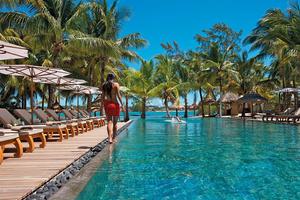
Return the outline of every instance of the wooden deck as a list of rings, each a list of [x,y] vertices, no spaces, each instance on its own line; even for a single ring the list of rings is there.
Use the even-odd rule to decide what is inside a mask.
[[[69,165],[75,160],[88,151],[90,147],[94,147],[95,146],[106,138],[107,139],[106,126],[104,126],[72,138],[72,137],[67,140],[63,140],[63,142],[48,142],[46,148],[40,149],[37,144],[34,153],[24,153],[22,158],[13,158],[13,153],[6,153],[4,154],[10,158],[6,158],[0,166],[0,200],[7,200],[20,199],[40,186],[45,182],[54,176]],[[120,123],[119,127],[125,126],[125,123]]]

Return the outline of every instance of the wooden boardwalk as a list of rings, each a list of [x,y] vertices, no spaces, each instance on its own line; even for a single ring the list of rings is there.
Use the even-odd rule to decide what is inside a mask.
[[[45,182],[54,176],[73,162],[89,150],[89,148],[95,146],[102,141],[107,138],[106,126],[104,126],[72,138],[72,137],[67,140],[63,140],[63,142],[48,142],[46,148],[40,149],[37,144],[34,153],[24,153],[22,158],[13,158],[13,152],[9,158],[5,159],[0,167],[0,200],[7,200],[20,199],[40,186]],[[120,123],[119,128],[125,125],[125,123]],[[10,153],[5,153],[5,156],[10,156]]]

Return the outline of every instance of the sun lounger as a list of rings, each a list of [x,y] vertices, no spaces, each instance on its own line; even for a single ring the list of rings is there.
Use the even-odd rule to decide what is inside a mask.
[[[283,112],[285,114],[277,115],[267,115],[262,117],[263,121],[268,122],[268,121],[280,123],[284,122],[287,123],[292,123],[290,122],[296,123],[300,118],[300,108],[299,108],[292,114],[293,109],[290,108]]]
[[[46,134],[49,139],[52,138],[53,138],[54,134],[58,134],[59,138],[58,141],[62,142],[63,138],[68,139],[69,135],[69,130],[68,130],[66,125],[62,124],[50,124],[52,123],[46,124],[41,124],[43,123],[39,120],[34,120],[37,121],[38,121],[39,125],[33,125],[33,127],[39,128],[43,129],[45,134]],[[22,109],[18,109],[14,110],[14,113],[20,118],[28,125],[30,124],[31,120],[31,115],[28,110]],[[72,134],[71,132],[71,136],[73,136]]]
[[[294,115],[288,117],[288,123],[289,123],[293,122],[294,124],[300,121],[300,108],[298,108],[294,114]]]
[[[56,121],[60,121],[64,123],[76,123],[79,129],[78,128],[78,132],[83,133],[83,132],[87,132],[87,129],[85,128],[83,123],[79,123],[78,120],[74,119],[76,120],[62,120],[56,112],[52,109],[46,109],[46,113],[47,113]]]
[[[97,118],[99,117],[94,117],[90,116],[88,112],[84,110],[80,110],[79,108],[79,112],[83,118],[89,118],[94,120],[94,125],[99,126],[97,127],[102,126],[106,125],[105,124],[105,117],[103,117]]]
[[[67,129],[66,131],[66,127],[57,125],[46,125],[42,124],[38,125],[25,125],[12,123],[10,122],[14,122],[18,121],[14,116],[5,109],[0,109],[0,115],[5,116],[3,120],[3,117],[1,121],[3,123],[4,127],[9,128],[13,130],[19,131],[26,130],[26,131],[31,130],[29,133],[35,130],[40,130],[43,134],[43,138],[40,138],[44,140],[46,134],[48,138],[48,139],[53,138],[53,134],[58,134],[59,138],[58,141],[62,141],[64,137],[66,139],[67,139],[69,134]],[[21,112],[15,111],[18,117],[22,118],[25,123],[26,121],[30,122],[31,116],[29,112],[24,115],[23,117],[24,111]]]
[[[35,109],[34,112],[39,119],[40,119],[42,123],[53,125],[59,125],[63,124],[66,125],[72,137],[79,134],[79,130],[78,123],[74,122],[60,121],[53,121],[54,118],[49,117],[43,110],[39,109]]]
[[[18,135],[20,140],[22,141],[26,141],[27,142],[29,146],[26,150],[26,152],[30,152],[30,153],[34,151],[35,147],[34,139],[38,138],[39,139],[41,140],[41,144],[38,146],[41,148],[45,148],[46,144],[46,139],[42,129],[24,128],[17,130],[19,129],[14,130],[10,129],[0,129],[0,133],[4,134],[5,135],[10,134],[14,134]]]
[[[9,144],[13,144],[15,146],[16,150],[15,157],[19,158],[20,157],[22,156],[23,152],[23,147],[19,137],[18,134],[5,134],[1,132],[0,133],[0,165],[3,162],[5,146]]]
[[[80,115],[80,113],[75,110],[69,110],[69,112],[72,116],[72,118],[86,121],[88,125],[89,129],[93,130],[94,128],[94,124],[93,120],[89,118],[85,118]]]
[[[83,120],[79,119],[76,119],[68,110],[64,109],[62,110],[65,116],[68,120],[74,120],[80,124],[85,128],[85,132],[88,132],[86,131],[91,130],[91,123],[88,121]]]
[[[96,117],[91,117],[79,111],[79,112],[76,110],[69,110],[72,115],[76,117],[77,116],[78,116],[83,119],[86,120],[90,120],[90,121],[93,125],[97,127],[101,127],[101,126],[105,125],[105,123],[104,119],[100,119]]]

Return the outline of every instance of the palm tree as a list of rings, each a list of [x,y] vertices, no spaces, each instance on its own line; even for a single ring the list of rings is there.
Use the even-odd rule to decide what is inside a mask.
[[[72,32],[81,31],[81,26],[83,23],[83,14],[86,10],[86,4],[80,3],[76,3],[71,0],[63,0],[59,1],[57,0],[39,1],[30,0],[19,2],[23,3],[34,11],[33,13],[24,13],[12,11],[10,12],[1,12],[0,14],[1,18],[0,23],[7,24],[20,32],[31,36],[31,38],[28,42],[31,47],[37,52],[49,52],[48,62],[50,66],[57,68],[62,67],[64,55],[61,53],[64,51],[65,45]],[[48,106],[51,107],[54,101],[53,88],[49,86],[49,97]],[[43,64],[44,60],[42,63],[35,63],[38,64]]]
[[[142,39],[139,33],[134,33],[126,35],[123,37],[119,37],[119,35],[122,23],[130,16],[130,12],[125,8],[118,9],[117,5],[117,1],[113,1],[112,5],[109,7],[106,0],[94,2],[89,4],[89,10],[85,17],[86,24],[88,25],[83,32],[73,34],[73,39],[70,38],[69,45],[72,50],[79,49],[78,53],[88,56],[89,68],[89,81],[90,85],[96,69],[95,65],[99,65],[99,69],[98,73],[100,77],[99,85],[101,86],[104,82],[107,71],[117,66],[122,66],[122,59],[126,59],[130,61],[138,60],[139,56],[133,51],[146,45],[146,41]]]
[[[248,37],[244,41],[245,44],[251,44],[251,50],[258,50],[259,52],[258,58],[271,58],[271,74],[273,78],[280,77],[282,87],[289,87],[291,86],[296,87],[297,81],[299,78],[299,68],[297,68],[299,61],[299,50],[300,38],[299,34],[300,18],[300,10],[299,6],[297,2],[291,4],[291,8],[288,9],[288,12],[284,12],[278,9],[274,9],[267,11],[266,15],[259,21],[257,26]],[[293,77],[291,76],[291,72],[295,72]]]
[[[225,90],[228,91],[236,92],[240,95],[243,95],[250,92],[255,92],[262,91],[264,88],[270,91],[270,90],[274,89],[274,84],[277,81],[268,77],[269,72],[269,68],[264,65],[257,57],[249,58],[248,57],[248,53],[249,52],[245,51],[237,58],[237,60],[234,66],[235,70],[238,74],[239,78],[235,80],[230,80],[226,86],[225,85]]]
[[[179,62],[175,65],[179,80],[180,84],[180,85],[178,88],[180,96],[183,97],[184,101],[184,118],[187,118],[188,116],[188,95],[192,90],[193,82],[191,79],[193,72],[192,72],[190,67],[184,64],[184,62]]]
[[[218,46],[218,44],[212,44],[214,45],[210,46],[209,52],[201,54],[204,60],[204,65],[205,65],[209,68],[211,73],[210,74],[211,78],[213,78],[218,85],[220,89],[220,98],[222,97],[223,91],[223,86],[225,81],[228,80],[233,79],[237,80],[238,78],[238,73],[234,70],[233,66],[234,64],[230,61],[229,60],[230,51],[232,51],[232,47],[230,45],[226,50],[223,55]],[[222,104],[220,100],[219,111],[220,117],[222,114]]]
[[[203,101],[204,103],[203,93],[204,91],[207,87],[212,88],[212,82],[209,78],[210,69],[206,66],[205,65],[200,53],[191,51],[189,51],[186,58],[184,62],[188,67],[192,73],[190,75],[189,79],[191,84],[191,88],[194,90],[199,92],[200,99],[199,108],[199,114],[202,113],[202,117],[205,117],[204,108],[204,106]]]
[[[149,98],[153,97],[156,89],[153,90],[154,84],[154,80],[155,68],[154,63],[151,59],[150,61],[142,61],[141,67],[139,71],[132,69],[128,71],[128,78],[129,76],[132,82],[131,89],[131,90],[141,101],[142,103],[142,107],[141,118],[146,118],[146,111],[147,105],[146,105]]]
[[[155,94],[163,99],[164,107],[165,105],[166,113],[167,117],[171,117],[169,111],[168,103],[171,102],[175,103],[174,102],[178,101],[179,96],[179,92],[178,87],[180,86],[179,79],[177,75],[176,70],[174,63],[172,59],[165,55],[159,55],[156,57],[157,63],[157,64],[154,81],[154,82],[158,85],[153,88],[152,93]]]

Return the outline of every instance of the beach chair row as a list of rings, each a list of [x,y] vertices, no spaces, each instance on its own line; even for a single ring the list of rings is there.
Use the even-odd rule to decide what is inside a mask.
[[[269,122],[284,123],[291,123],[296,124],[300,122],[300,108],[298,108],[295,112],[293,109],[289,108],[281,114],[277,115],[267,115],[263,116],[262,120],[265,122]]]
[[[100,127],[105,125],[105,119],[102,117],[91,117],[87,111],[83,110],[62,110],[63,114],[63,117],[51,109],[42,110],[40,109],[34,110],[35,117],[32,125],[31,120],[31,113],[24,109],[17,109],[13,111],[14,115],[4,108],[0,108],[0,123],[2,127],[0,129],[0,164],[3,163],[5,147],[10,144],[14,145],[16,152],[14,157],[21,157],[23,154],[23,147],[22,142],[28,142],[28,147],[25,152],[33,152],[35,148],[35,140],[39,139],[40,144],[40,148],[45,148],[48,140],[61,142],[64,140],[92,130],[96,127]]]

